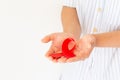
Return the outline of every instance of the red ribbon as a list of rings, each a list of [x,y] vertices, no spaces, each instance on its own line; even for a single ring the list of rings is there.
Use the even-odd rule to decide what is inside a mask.
[[[51,56],[55,59],[58,59],[62,57],[63,56],[67,58],[70,58],[75,56],[75,54],[73,52],[75,48],[75,44],[72,49],[69,50],[68,46],[71,41],[75,42],[72,38],[68,38],[64,40],[62,46],[62,53],[56,53],[49,55]]]

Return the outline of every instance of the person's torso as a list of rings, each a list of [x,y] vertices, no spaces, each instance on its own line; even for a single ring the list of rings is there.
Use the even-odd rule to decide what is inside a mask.
[[[120,80],[120,48],[94,48],[94,49],[91,54],[89,58],[83,61],[81,61],[74,63],[66,64],[67,67],[65,69],[63,73],[62,78],[61,80]],[[89,34],[96,34],[100,33],[113,31],[120,30],[120,0],[78,0],[78,2],[76,6],[76,8],[80,22],[82,31],[82,35]]]
[[[107,32],[111,31],[120,30],[120,0],[78,0],[76,7],[76,11],[77,10],[80,22],[83,35],[89,33],[98,33]]]

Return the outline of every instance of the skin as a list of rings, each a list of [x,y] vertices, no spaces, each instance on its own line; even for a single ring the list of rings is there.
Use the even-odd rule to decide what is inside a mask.
[[[59,33],[53,33],[46,36],[42,39],[42,42],[47,43],[51,41],[52,41],[52,43],[49,49],[46,53],[46,57],[50,59],[51,61],[56,62],[60,62],[64,63],[69,62],[73,62],[81,60],[83,60],[89,57],[90,54],[94,47],[120,47],[120,31],[116,31],[103,33],[97,34],[92,34],[86,35],[81,38],[80,37],[81,29],[77,14],[76,10],[75,8],[67,7],[64,6],[62,10],[61,17],[63,28],[63,32]],[[76,43],[76,47],[74,51],[74,54],[77,56],[67,59],[64,57],[62,57],[58,59],[57,60],[52,58],[50,55],[50,54],[57,53],[61,52],[61,46],[63,41],[67,38],[70,37],[74,39]]]

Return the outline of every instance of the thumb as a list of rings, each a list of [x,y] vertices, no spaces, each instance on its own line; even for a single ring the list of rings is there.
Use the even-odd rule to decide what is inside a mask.
[[[41,40],[43,43],[47,43],[52,40],[53,40],[53,35],[51,34],[49,35],[48,35],[41,39]]]

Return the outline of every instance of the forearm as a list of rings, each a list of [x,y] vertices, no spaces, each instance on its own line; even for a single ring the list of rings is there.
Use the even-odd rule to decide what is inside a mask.
[[[98,34],[93,34],[94,38],[95,36],[96,41],[95,46],[98,47],[120,47],[120,31],[112,31],[114,32],[110,32]]]
[[[80,24],[78,18],[77,13],[75,8],[65,7],[63,7],[61,17],[62,21],[63,29],[64,32],[73,34],[76,39],[79,39],[81,31],[80,26]]]

